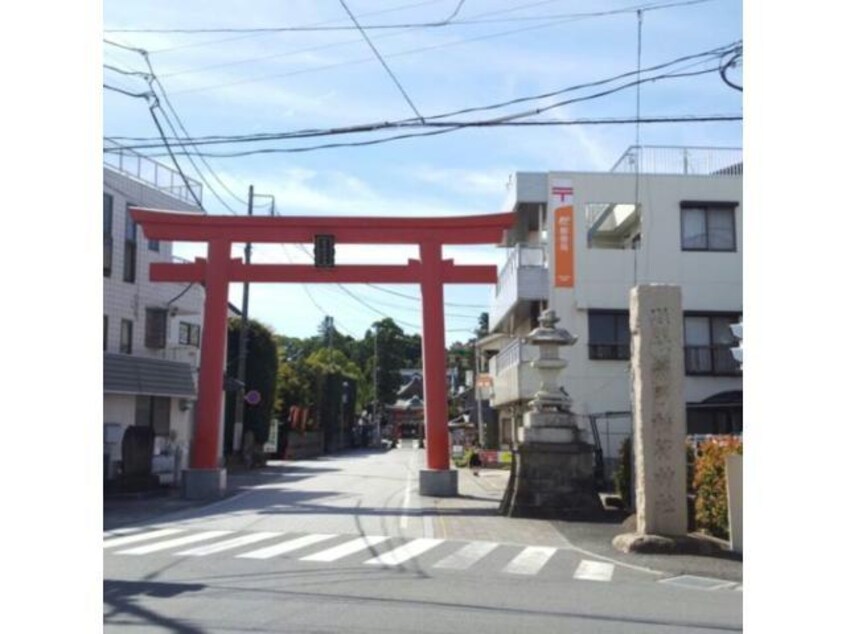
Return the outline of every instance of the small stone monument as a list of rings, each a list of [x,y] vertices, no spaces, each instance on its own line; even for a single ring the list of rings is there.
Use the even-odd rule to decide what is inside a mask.
[[[594,475],[594,448],[580,439],[580,432],[570,408],[572,401],[565,391],[557,385],[556,379],[567,362],[558,356],[558,347],[573,345],[577,339],[566,330],[554,328],[558,320],[553,310],[545,310],[539,319],[540,325],[527,336],[526,342],[540,347],[539,359],[530,364],[541,374],[541,385],[530,404],[531,410],[525,413],[523,427],[519,430],[511,474],[500,508],[500,513],[512,517],[559,519],[592,516],[602,508],[595,486]]]

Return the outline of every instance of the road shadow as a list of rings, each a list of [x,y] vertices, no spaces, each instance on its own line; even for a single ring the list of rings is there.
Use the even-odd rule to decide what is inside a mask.
[[[142,596],[165,599],[171,598],[187,592],[201,592],[207,585],[194,583],[189,584],[146,581],[105,580],[104,582],[104,604],[111,608],[104,616],[104,625],[118,620],[122,617],[131,616],[143,622],[139,624],[158,626],[179,634],[204,634],[205,630],[180,620],[167,617],[137,603],[137,599]]]

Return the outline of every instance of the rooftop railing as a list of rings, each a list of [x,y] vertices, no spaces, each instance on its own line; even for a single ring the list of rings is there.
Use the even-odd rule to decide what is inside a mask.
[[[733,176],[742,175],[742,149],[731,147],[689,147],[667,146],[630,146],[609,171],[616,173],[627,173],[685,175],[728,175]]]
[[[202,184],[198,181],[188,177],[183,178],[178,171],[172,168],[113,142],[105,141],[104,152],[104,163],[107,167],[129,176],[192,205],[196,205],[196,201],[192,193],[192,189],[197,200],[202,201]]]

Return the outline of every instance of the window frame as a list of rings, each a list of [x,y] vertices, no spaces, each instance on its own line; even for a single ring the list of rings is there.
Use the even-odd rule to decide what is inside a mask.
[[[128,319],[121,319],[120,333],[119,348],[119,352],[123,354],[132,354],[133,342],[133,321]]]
[[[154,307],[147,307],[145,315],[145,347],[153,349],[164,349],[167,344],[168,318],[168,311],[166,308]],[[161,324],[157,323],[155,319],[161,319]],[[156,329],[160,326],[160,332]]]
[[[103,191],[103,237],[104,241],[103,264],[103,273],[104,277],[111,277],[113,261],[113,241],[114,207],[114,196]],[[108,199],[108,208],[106,203]]]
[[[200,346],[200,325],[190,322],[180,321],[179,326],[178,344],[183,345],[198,347]]]
[[[631,357],[631,336],[629,316],[629,311],[625,309],[588,309],[588,359],[596,361],[629,361]],[[615,342],[596,342],[592,335],[591,322],[591,317],[610,317],[614,318],[613,327]],[[628,342],[624,343],[615,339],[618,331],[618,322],[620,318],[624,319],[626,330],[629,334]],[[599,348],[612,348],[612,356],[602,356],[599,352]]]
[[[739,203],[731,201],[705,201],[683,200],[680,204],[680,244],[682,252],[705,252],[728,253],[737,252],[737,227],[736,210]],[[730,210],[732,244],[731,248],[715,248],[711,246],[709,215],[712,210]],[[706,247],[685,247],[685,211],[690,209],[704,209]]]
[[[736,341],[731,344],[714,344],[714,319],[720,318],[725,319],[731,323],[740,323],[742,312],[722,311],[683,311],[683,341],[685,376],[723,376],[730,377],[741,376],[742,372],[731,352],[731,348],[737,345]],[[707,346],[695,345],[688,345],[686,320],[689,318],[708,318],[708,330],[709,342]],[[689,359],[689,350],[694,348],[707,348],[709,357],[710,369],[706,370],[691,370]],[[720,370],[718,361],[718,354],[722,354],[725,359],[732,359],[732,370]]]
[[[133,205],[127,201],[126,206],[124,229],[124,255],[123,282],[135,283],[137,278],[138,235],[138,226],[132,219],[128,209]]]

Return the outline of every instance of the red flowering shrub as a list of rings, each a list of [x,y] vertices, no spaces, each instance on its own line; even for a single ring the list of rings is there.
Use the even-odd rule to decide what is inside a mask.
[[[742,438],[733,436],[715,436],[699,444],[696,453],[693,482],[693,487],[696,495],[695,502],[695,517],[697,529],[723,539],[728,538],[728,505],[725,470],[726,456],[733,454],[742,454]]]

